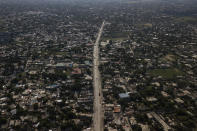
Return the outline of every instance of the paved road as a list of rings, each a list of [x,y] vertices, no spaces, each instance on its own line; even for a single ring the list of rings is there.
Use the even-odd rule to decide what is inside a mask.
[[[103,30],[105,24],[105,20],[102,24],[102,25],[98,33],[98,35],[94,46],[93,57],[94,61],[93,62],[93,79],[94,95],[94,110],[93,121],[94,131],[103,131],[103,116],[102,101],[102,97],[101,82],[99,68],[98,69],[99,63],[99,44],[100,40]]]

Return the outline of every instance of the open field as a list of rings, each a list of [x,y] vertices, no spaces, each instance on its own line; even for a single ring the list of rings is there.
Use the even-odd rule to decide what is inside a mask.
[[[124,0],[121,2],[128,4],[135,4],[143,2],[150,2],[155,0],[140,0],[142,1],[136,0]]]
[[[127,37],[121,37],[115,38],[109,37],[106,37],[102,38],[102,41],[112,40],[113,41],[120,41],[127,40],[129,38]]]
[[[0,25],[4,23],[5,22],[1,19],[3,18],[0,18]]]
[[[116,33],[112,33],[107,36],[102,37],[101,40],[104,41],[109,40],[116,41],[127,40],[128,38],[129,32],[114,32]]]
[[[154,77],[161,76],[166,79],[171,79],[176,77],[177,76],[181,76],[185,74],[181,71],[175,68],[172,68],[168,69],[158,69],[152,70],[148,72],[151,76],[156,76]]]
[[[130,4],[134,4],[139,3],[139,1],[133,0],[131,1],[126,1],[123,3]]]
[[[150,23],[140,23],[135,25],[138,29],[151,28],[152,28],[153,25]]]
[[[6,28],[5,30],[4,24],[3,26],[4,22],[0,17],[0,32],[6,32],[7,30]]]
[[[59,55],[66,56],[68,54],[65,52],[54,50],[48,50],[46,51],[42,51],[41,55],[43,56],[48,54],[49,55]]]
[[[179,17],[174,19],[175,22],[182,23],[192,23],[197,22],[197,18],[188,16],[183,16],[185,17]]]
[[[168,54],[160,59],[163,61],[167,61],[172,62],[176,61],[177,58],[175,58],[177,57],[172,54]]]

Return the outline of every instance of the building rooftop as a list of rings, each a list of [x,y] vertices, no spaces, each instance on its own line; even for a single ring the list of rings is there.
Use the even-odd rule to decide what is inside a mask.
[[[121,99],[128,98],[130,97],[128,93],[120,93],[119,96]]]

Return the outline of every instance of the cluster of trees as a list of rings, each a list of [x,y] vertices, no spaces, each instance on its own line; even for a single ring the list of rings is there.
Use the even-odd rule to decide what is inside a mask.
[[[13,74],[15,70],[14,65],[11,63],[7,63],[3,66],[4,72],[3,71],[2,75],[7,76]]]
[[[62,129],[63,130],[77,131],[81,128],[78,125],[77,126],[73,120],[74,119],[78,118],[77,117],[70,109],[60,109],[60,111],[55,110],[60,107],[47,107],[47,111],[49,115],[47,118],[41,119],[40,117],[40,124],[38,128],[41,129],[45,129],[56,128],[58,127]]]
[[[6,118],[0,117],[0,126],[6,124],[7,122]]]
[[[63,80],[67,79],[67,75],[64,73],[62,72],[64,71],[57,70],[56,69],[55,74],[47,73],[42,73],[42,78],[46,80],[48,77],[50,80],[51,81]]]

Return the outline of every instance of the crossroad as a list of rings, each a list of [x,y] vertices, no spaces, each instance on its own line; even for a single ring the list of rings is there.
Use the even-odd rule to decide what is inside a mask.
[[[101,82],[99,68],[98,69],[99,65],[99,44],[100,40],[103,30],[105,24],[105,20],[102,24],[100,29],[99,30],[97,38],[94,46],[93,57],[94,61],[93,59],[93,79],[94,95],[94,108],[93,121],[94,131],[103,131],[103,125],[104,125],[103,121],[104,113],[103,115],[102,100],[102,95]]]

